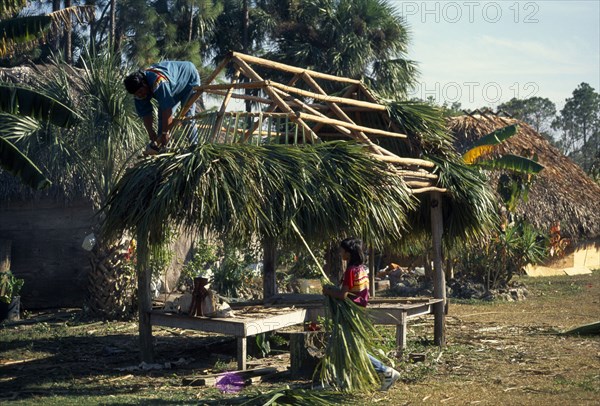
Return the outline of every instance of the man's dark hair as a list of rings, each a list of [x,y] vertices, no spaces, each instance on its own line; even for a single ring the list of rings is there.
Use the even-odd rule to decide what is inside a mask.
[[[144,71],[140,70],[131,74],[126,77],[123,82],[126,89],[129,94],[134,94],[142,87],[147,83]]]

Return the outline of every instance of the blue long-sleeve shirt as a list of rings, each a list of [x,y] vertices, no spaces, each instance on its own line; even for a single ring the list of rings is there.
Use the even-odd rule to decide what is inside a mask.
[[[172,109],[179,103],[183,103],[190,97],[193,92],[193,86],[200,86],[200,78],[197,70],[193,63],[185,61],[164,61],[148,67],[144,72],[151,91],[148,95],[146,99],[141,100],[135,99],[135,105],[136,111],[139,117],[144,117],[152,114],[152,106],[151,99],[156,98],[159,108],[159,131],[160,129],[161,114],[163,110]]]

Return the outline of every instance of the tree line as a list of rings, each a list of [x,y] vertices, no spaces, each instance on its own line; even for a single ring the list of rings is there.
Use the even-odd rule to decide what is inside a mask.
[[[0,65],[18,64],[25,60],[42,60],[52,53],[62,52],[66,61],[76,64],[82,50],[111,50],[131,65],[142,67],[161,59],[190,60],[201,70],[221,61],[228,52],[237,51],[337,75],[360,79],[382,94],[389,97],[405,96],[407,89],[415,82],[417,73],[416,63],[406,58],[409,40],[407,28],[397,9],[384,0],[155,0],[83,0],[79,2],[52,0],[50,13],[42,15],[44,2],[30,2],[28,13],[33,9],[40,14],[35,16],[41,18],[66,8],[91,7],[94,11],[92,18],[83,19],[74,12],[54,24],[54,29],[48,26],[44,45],[7,53],[0,60]],[[10,19],[22,16],[26,0],[5,0],[8,6],[0,8],[0,33]],[[25,26],[21,20],[12,25]],[[34,32],[33,25],[27,32]]]
[[[572,92],[572,96],[566,99],[563,108],[558,112],[555,104],[550,99],[539,97],[533,97],[526,99],[513,99],[499,105],[498,108],[531,125],[536,131],[544,136],[581,167],[585,172],[596,180],[600,180],[600,94],[587,83],[583,82]]]
[[[29,3],[25,0],[3,0],[0,4],[0,33],[5,39],[7,32],[19,32],[23,41],[31,46],[12,47],[4,40],[0,40],[0,66],[18,65],[26,60],[39,61],[60,52],[67,62],[76,64],[82,50],[109,50],[130,65],[142,67],[162,59],[189,60],[206,73],[230,51],[237,51],[323,72],[362,80],[384,97],[403,99],[416,80],[418,72],[416,63],[407,58],[409,35],[406,24],[394,7],[385,0],[92,0],[53,0],[47,4],[41,1],[30,2],[28,11],[22,11]],[[526,122],[552,142],[596,180],[600,178],[600,94],[587,83],[580,83],[559,112],[551,100],[541,97],[513,99],[499,105],[498,109]],[[30,35],[37,30],[44,31],[43,41]],[[461,105],[453,105],[449,110],[459,110]],[[32,8],[40,13],[31,16]]]

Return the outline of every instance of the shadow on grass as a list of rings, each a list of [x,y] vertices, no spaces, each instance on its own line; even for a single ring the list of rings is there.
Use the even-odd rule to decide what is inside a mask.
[[[217,353],[226,357],[235,357],[236,346],[233,337],[213,336],[208,337],[170,336],[155,336],[155,369],[140,369],[140,357],[137,332],[137,328],[127,333],[114,333],[109,331],[115,326],[124,326],[117,323],[101,323],[75,322],[66,327],[64,320],[56,322],[18,324],[0,327],[0,400],[50,399],[57,396],[66,398],[107,396],[116,396],[130,394],[143,394],[158,385],[170,385],[181,386],[181,376],[189,376],[214,365]],[[169,399],[161,399],[158,404],[169,404]],[[152,397],[161,396],[160,392],[154,392]],[[181,404],[182,400],[176,400],[173,404]],[[126,324],[125,329],[132,330]]]

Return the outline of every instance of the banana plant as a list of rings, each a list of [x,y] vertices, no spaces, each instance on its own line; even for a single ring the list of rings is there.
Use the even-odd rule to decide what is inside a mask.
[[[481,169],[492,170],[502,170],[510,172],[511,176],[504,174],[500,177],[498,191],[510,213],[514,211],[519,200],[522,199],[526,200],[532,176],[538,174],[545,167],[537,162],[537,157],[535,154],[533,159],[513,154],[504,154],[495,158],[489,158],[497,146],[504,142],[516,134],[518,129],[516,123],[496,130],[482,137],[474,143],[472,147],[463,154],[463,159],[467,164],[476,166]]]
[[[77,122],[78,118],[75,112],[55,99],[36,90],[8,83],[0,83],[0,112],[15,115],[27,117],[61,127],[68,128]],[[50,186],[51,182],[35,164],[10,141],[11,135],[0,132],[0,167],[18,178],[25,184],[35,189],[41,190]]]
[[[502,143],[517,133],[517,125],[513,124],[496,130],[484,136],[475,142],[471,148],[463,154],[463,160],[468,164],[472,164],[484,169],[502,169],[524,174],[538,174],[544,167],[537,162],[537,157],[530,159],[525,157],[512,154],[506,154],[494,159],[483,159],[491,154],[494,150],[496,146]]]

